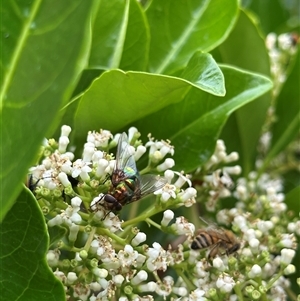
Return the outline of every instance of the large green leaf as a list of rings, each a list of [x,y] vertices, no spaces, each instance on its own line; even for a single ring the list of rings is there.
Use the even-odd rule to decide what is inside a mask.
[[[272,87],[272,83],[268,78],[255,74],[229,67],[223,66],[222,69],[225,79],[226,85],[226,94],[224,98],[217,97],[195,88],[191,89],[182,102],[170,106],[133,124],[144,133],[151,132],[157,138],[169,138],[175,147],[175,153],[174,157],[177,170],[183,170],[189,172],[202,165],[212,154],[215,147],[215,143],[219,136],[221,130],[231,113],[258,97],[267,91]],[[235,139],[235,133],[232,133],[232,139]]]
[[[204,91],[219,96],[224,96],[226,92],[225,87],[224,77],[219,67],[211,55],[206,53],[196,52],[193,56],[188,63],[186,68],[182,71],[181,77],[187,80],[197,87],[199,87]]]
[[[38,301],[43,300],[52,301],[59,301],[64,300],[65,293],[62,284],[54,275],[47,265],[45,257],[48,247],[49,240],[45,224],[44,218],[35,200],[29,190],[24,188],[18,198],[12,209],[6,216],[0,226],[0,239],[1,243],[0,254],[1,267],[0,272],[0,290],[1,300],[6,301],[14,300],[25,301]]]
[[[299,2],[295,1],[268,0],[260,1],[262,0],[253,0],[251,1],[243,1],[247,3],[247,8],[255,12],[259,19],[261,24],[262,29],[263,29],[265,34],[272,32],[278,32],[278,30],[282,30],[285,23],[290,23],[291,26],[295,22],[288,21],[293,17],[290,15],[295,14],[295,20],[297,20],[297,12],[299,14],[299,7]],[[299,16],[298,14],[298,20]]]
[[[229,151],[237,151],[240,155],[240,159],[239,163],[243,168],[245,175],[254,168],[257,149],[257,144],[261,135],[263,125],[265,121],[267,110],[271,101],[271,93],[269,93],[248,104],[233,114],[226,125],[222,134],[222,139],[226,140],[226,145]],[[228,38],[218,49],[220,53],[221,61],[230,64],[255,72],[269,76],[270,74],[269,58],[266,49],[264,40],[260,34],[256,21],[249,15],[242,10],[239,19],[234,29]],[[235,133],[234,139],[231,138],[233,133]]]
[[[52,124],[62,103],[69,98],[76,83],[78,76],[84,67],[86,63],[90,37],[89,32],[91,10],[96,8],[93,1],[76,0],[56,1],[47,0],[30,2],[26,1],[17,2],[6,0],[2,5],[4,19],[2,23],[1,46],[2,51],[1,72],[4,78],[1,78],[0,119],[1,147],[1,171],[0,180],[1,200],[0,220],[5,215],[21,188],[20,184],[37,151],[40,143]]]
[[[179,102],[191,87],[195,86],[206,91],[212,91],[218,95],[223,95],[225,90],[224,85],[224,79],[221,70],[209,54],[196,53],[192,61],[193,65],[188,69],[185,70],[183,75],[190,81],[181,78],[138,72],[123,72],[119,70],[113,70],[103,73],[92,85],[80,100],[75,118],[75,127],[77,137],[85,137],[88,131],[96,129],[100,127],[115,131],[134,121],[142,118],[165,107],[170,104]]]
[[[95,21],[93,29],[93,36],[92,45],[89,63],[89,68],[96,69],[101,69],[105,70],[113,68],[121,68],[125,70],[145,70],[148,59],[149,45],[149,31],[144,14],[139,4],[136,0],[125,1],[121,0],[100,1],[101,3]]]
[[[238,1],[234,0],[218,0],[210,1],[206,0],[198,1],[189,0],[185,1],[159,0],[153,0],[149,8],[146,12],[149,22],[151,37],[149,65],[150,71],[156,73],[174,74],[178,70],[184,68],[195,51],[200,50],[206,52],[211,50],[224,41],[233,27],[238,14]]]

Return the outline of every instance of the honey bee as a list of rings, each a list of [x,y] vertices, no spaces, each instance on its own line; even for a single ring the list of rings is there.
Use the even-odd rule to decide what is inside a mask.
[[[221,228],[207,227],[209,228],[201,229],[197,230],[195,237],[191,245],[191,249],[196,250],[205,249],[209,248],[210,250],[208,257],[210,259],[215,257],[218,255],[227,255],[233,254],[239,250],[241,246],[240,242],[238,240],[234,234],[230,230],[226,230]]]

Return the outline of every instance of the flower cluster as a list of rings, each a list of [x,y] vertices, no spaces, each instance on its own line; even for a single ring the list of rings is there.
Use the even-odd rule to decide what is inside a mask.
[[[45,141],[41,153],[41,164],[31,168],[29,185],[44,213],[48,227],[53,229],[57,236],[59,227],[65,228],[67,232],[61,232],[60,240],[50,246],[47,256],[48,264],[65,287],[66,295],[73,300],[154,300],[158,298],[183,301],[220,300],[285,300],[287,290],[290,284],[286,277],[296,271],[292,261],[297,245],[296,236],[300,234],[300,220],[288,218],[280,179],[251,173],[248,178],[238,178],[235,186],[230,176],[239,176],[241,167],[230,165],[239,158],[236,152],[227,154],[224,142],[219,139],[213,156],[193,176],[173,170],[175,162],[171,157],[174,153],[174,148],[169,141],[157,141],[149,135],[149,140],[144,146],[139,139],[140,135],[136,128],[130,128],[128,134],[117,134],[113,136],[109,131],[89,132],[80,159],[68,150],[71,127],[63,126],[58,142],[52,139]],[[199,217],[198,209],[205,207],[208,214],[218,211],[214,221],[222,227],[206,225],[197,230],[203,222]],[[221,209],[221,200],[229,196],[236,199],[235,209]],[[148,165],[138,171],[134,165],[140,163],[139,159],[146,155],[148,149]],[[147,195],[154,200],[148,203],[138,200]],[[191,247],[197,236],[200,242],[196,250]],[[122,220],[121,215],[130,206],[130,210]],[[116,156],[111,153],[117,145]],[[146,223],[151,227],[144,228]]]
[[[277,36],[275,33],[269,33],[266,39],[266,46],[269,52],[271,66],[270,70],[274,81],[274,87],[273,92],[275,96],[279,93],[283,83],[285,83],[288,72],[287,68],[288,68],[297,50],[297,45],[299,42],[299,36],[295,33],[284,33]]]
[[[207,211],[212,212],[216,212],[219,207],[218,201],[223,198],[229,197],[232,194],[233,182],[232,178],[229,176],[235,176],[241,174],[241,167],[238,165],[227,165],[239,159],[238,153],[234,152],[227,154],[225,145],[223,140],[217,140],[217,141],[214,153],[201,169],[199,169],[196,175],[195,183],[198,190],[198,194],[201,195],[201,199],[205,204]]]

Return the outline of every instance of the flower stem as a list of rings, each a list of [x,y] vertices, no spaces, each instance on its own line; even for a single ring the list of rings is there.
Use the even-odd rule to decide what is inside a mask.
[[[186,277],[186,276],[181,269],[182,268],[175,268],[176,273],[181,277],[187,286],[190,292],[191,291],[196,289],[196,286],[192,283],[188,277]]]
[[[91,231],[87,240],[83,249],[87,251],[90,249],[90,246],[94,238],[94,235],[96,231],[96,229],[94,226]]]
[[[241,286],[239,282],[234,286],[234,290],[238,298],[238,300],[242,301],[244,300],[243,295],[241,290]]]
[[[149,218],[146,218],[145,221],[150,224],[159,229],[160,231],[161,229],[161,225],[158,224]]]
[[[116,235],[107,229],[105,228],[97,228],[97,233],[103,235],[103,234],[106,235],[111,238],[115,241],[119,243],[119,244],[124,246],[126,245],[126,241],[119,236]]]
[[[130,225],[136,224],[142,221],[144,221],[149,217],[150,217],[155,214],[161,211],[159,207],[159,209],[155,207],[151,207],[151,208],[147,210],[143,213],[137,217],[130,220],[126,221],[122,223],[123,228],[124,228]]]
[[[269,290],[273,285],[282,275],[282,270],[275,276],[269,281],[267,286],[266,287],[267,290]]]

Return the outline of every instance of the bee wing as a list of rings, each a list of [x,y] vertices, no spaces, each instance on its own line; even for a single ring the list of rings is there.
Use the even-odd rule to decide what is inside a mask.
[[[141,175],[140,178],[140,184],[141,198],[160,189],[161,188],[167,183],[167,180],[163,177],[161,177],[157,175],[149,174],[145,174],[147,175]]]
[[[124,170],[127,168],[125,167],[130,167],[132,169],[136,172],[137,172],[136,164],[131,150],[130,145],[128,142],[128,138],[125,132],[123,132],[120,137],[118,143],[118,145],[116,157],[116,161],[115,170]]]

